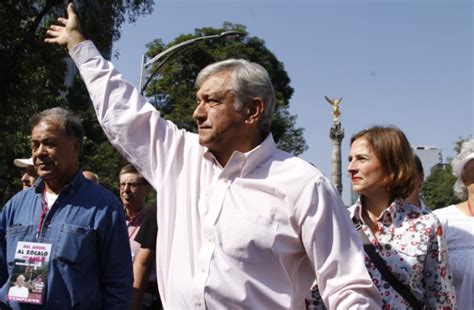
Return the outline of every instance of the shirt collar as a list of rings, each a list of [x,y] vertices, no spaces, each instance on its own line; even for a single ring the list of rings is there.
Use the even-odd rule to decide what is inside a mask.
[[[214,156],[209,150],[204,153],[204,158],[212,161],[222,169],[223,174],[230,176],[236,176],[245,177],[255,169],[261,164],[268,160],[274,153],[277,149],[273,137],[271,133],[269,133],[262,143],[258,145],[253,149],[245,153],[234,151],[230,158],[225,167],[222,168]]]
[[[391,224],[394,220],[396,215],[397,209],[403,204],[401,200],[399,199],[395,199],[381,214],[378,220],[380,222],[384,225],[386,226]],[[355,204],[350,213],[351,218],[355,217],[363,222],[362,211],[362,204],[361,197],[359,197]]]
[[[70,193],[74,192],[80,185],[80,184],[84,182],[85,178],[83,175],[81,168],[77,170],[79,171],[75,174],[70,183],[66,184],[63,188],[61,192]],[[34,184],[34,189],[35,193],[42,193],[44,189],[45,186],[45,182],[40,176]]]
[[[277,149],[273,137],[270,132],[261,144],[257,146],[253,149],[245,154],[246,162],[242,169],[241,173],[241,177],[244,177],[254,170],[260,165],[265,162],[275,153]]]
[[[138,226],[143,220],[148,211],[148,207],[146,205],[142,207],[142,208],[131,220],[127,219],[127,224],[129,225]]]

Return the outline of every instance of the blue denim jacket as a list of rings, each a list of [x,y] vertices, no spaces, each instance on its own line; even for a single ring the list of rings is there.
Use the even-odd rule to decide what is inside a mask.
[[[10,302],[10,306],[15,309],[127,309],[131,299],[133,275],[129,243],[124,214],[119,201],[114,195],[103,187],[84,178],[80,170],[69,185],[64,188],[44,219],[43,229],[37,238],[38,225],[42,208],[42,199],[44,184],[40,178],[33,188],[19,192],[3,208],[0,219],[0,300],[5,302],[12,270],[17,241],[28,241],[52,244],[46,290],[43,299],[43,307],[15,302]]]

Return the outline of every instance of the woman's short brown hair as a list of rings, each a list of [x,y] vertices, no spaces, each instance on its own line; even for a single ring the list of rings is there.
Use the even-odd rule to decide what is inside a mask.
[[[374,126],[358,132],[351,137],[351,145],[356,140],[360,138],[365,138],[381,165],[385,175],[384,184],[391,193],[392,199],[399,198],[407,198],[415,188],[416,176],[416,167],[414,159],[414,154],[409,142],[404,133],[396,127],[392,126],[382,127],[384,126]]]

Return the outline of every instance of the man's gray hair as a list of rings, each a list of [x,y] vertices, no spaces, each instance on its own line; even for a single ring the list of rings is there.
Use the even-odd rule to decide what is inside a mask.
[[[464,159],[471,154],[474,153],[474,139],[469,139],[471,140],[464,141],[461,146],[461,150],[459,154],[452,160],[451,165],[453,167]],[[456,196],[460,199],[464,201],[468,198],[468,191],[466,186],[462,180],[462,176],[463,170],[460,175],[457,179],[453,187],[454,192]]]
[[[234,104],[235,110],[241,111],[244,105],[257,97],[261,98],[264,103],[264,111],[259,123],[259,127],[264,131],[269,131],[276,105],[275,92],[271,80],[267,71],[263,66],[243,59],[228,59],[228,60],[217,62],[209,65],[202,69],[198,75],[195,84],[197,88],[200,88],[207,78],[221,72],[230,72],[231,76],[231,88],[236,98]]]
[[[56,108],[47,109],[33,115],[30,122],[31,124],[31,128],[33,128],[41,122],[45,120],[53,120],[58,122],[65,130],[67,134],[71,139],[78,140],[80,143],[80,153],[81,155],[83,150],[84,130],[82,124],[79,118],[71,111],[65,108],[59,107],[54,107]]]

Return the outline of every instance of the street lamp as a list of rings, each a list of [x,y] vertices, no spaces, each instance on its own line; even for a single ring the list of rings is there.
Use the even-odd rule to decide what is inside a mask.
[[[142,64],[140,74],[140,85],[139,87],[141,95],[150,82],[152,78],[171,56],[176,52],[181,49],[185,47],[193,44],[199,41],[218,38],[231,37],[229,36],[238,37],[246,35],[242,32],[234,31],[226,31],[219,34],[203,36],[191,39],[188,40],[175,45],[161,52],[148,61],[146,61],[146,57],[144,54],[142,60]],[[145,80],[145,73],[148,68],[152,65],[159,61],[160,61],[146,81]]]

